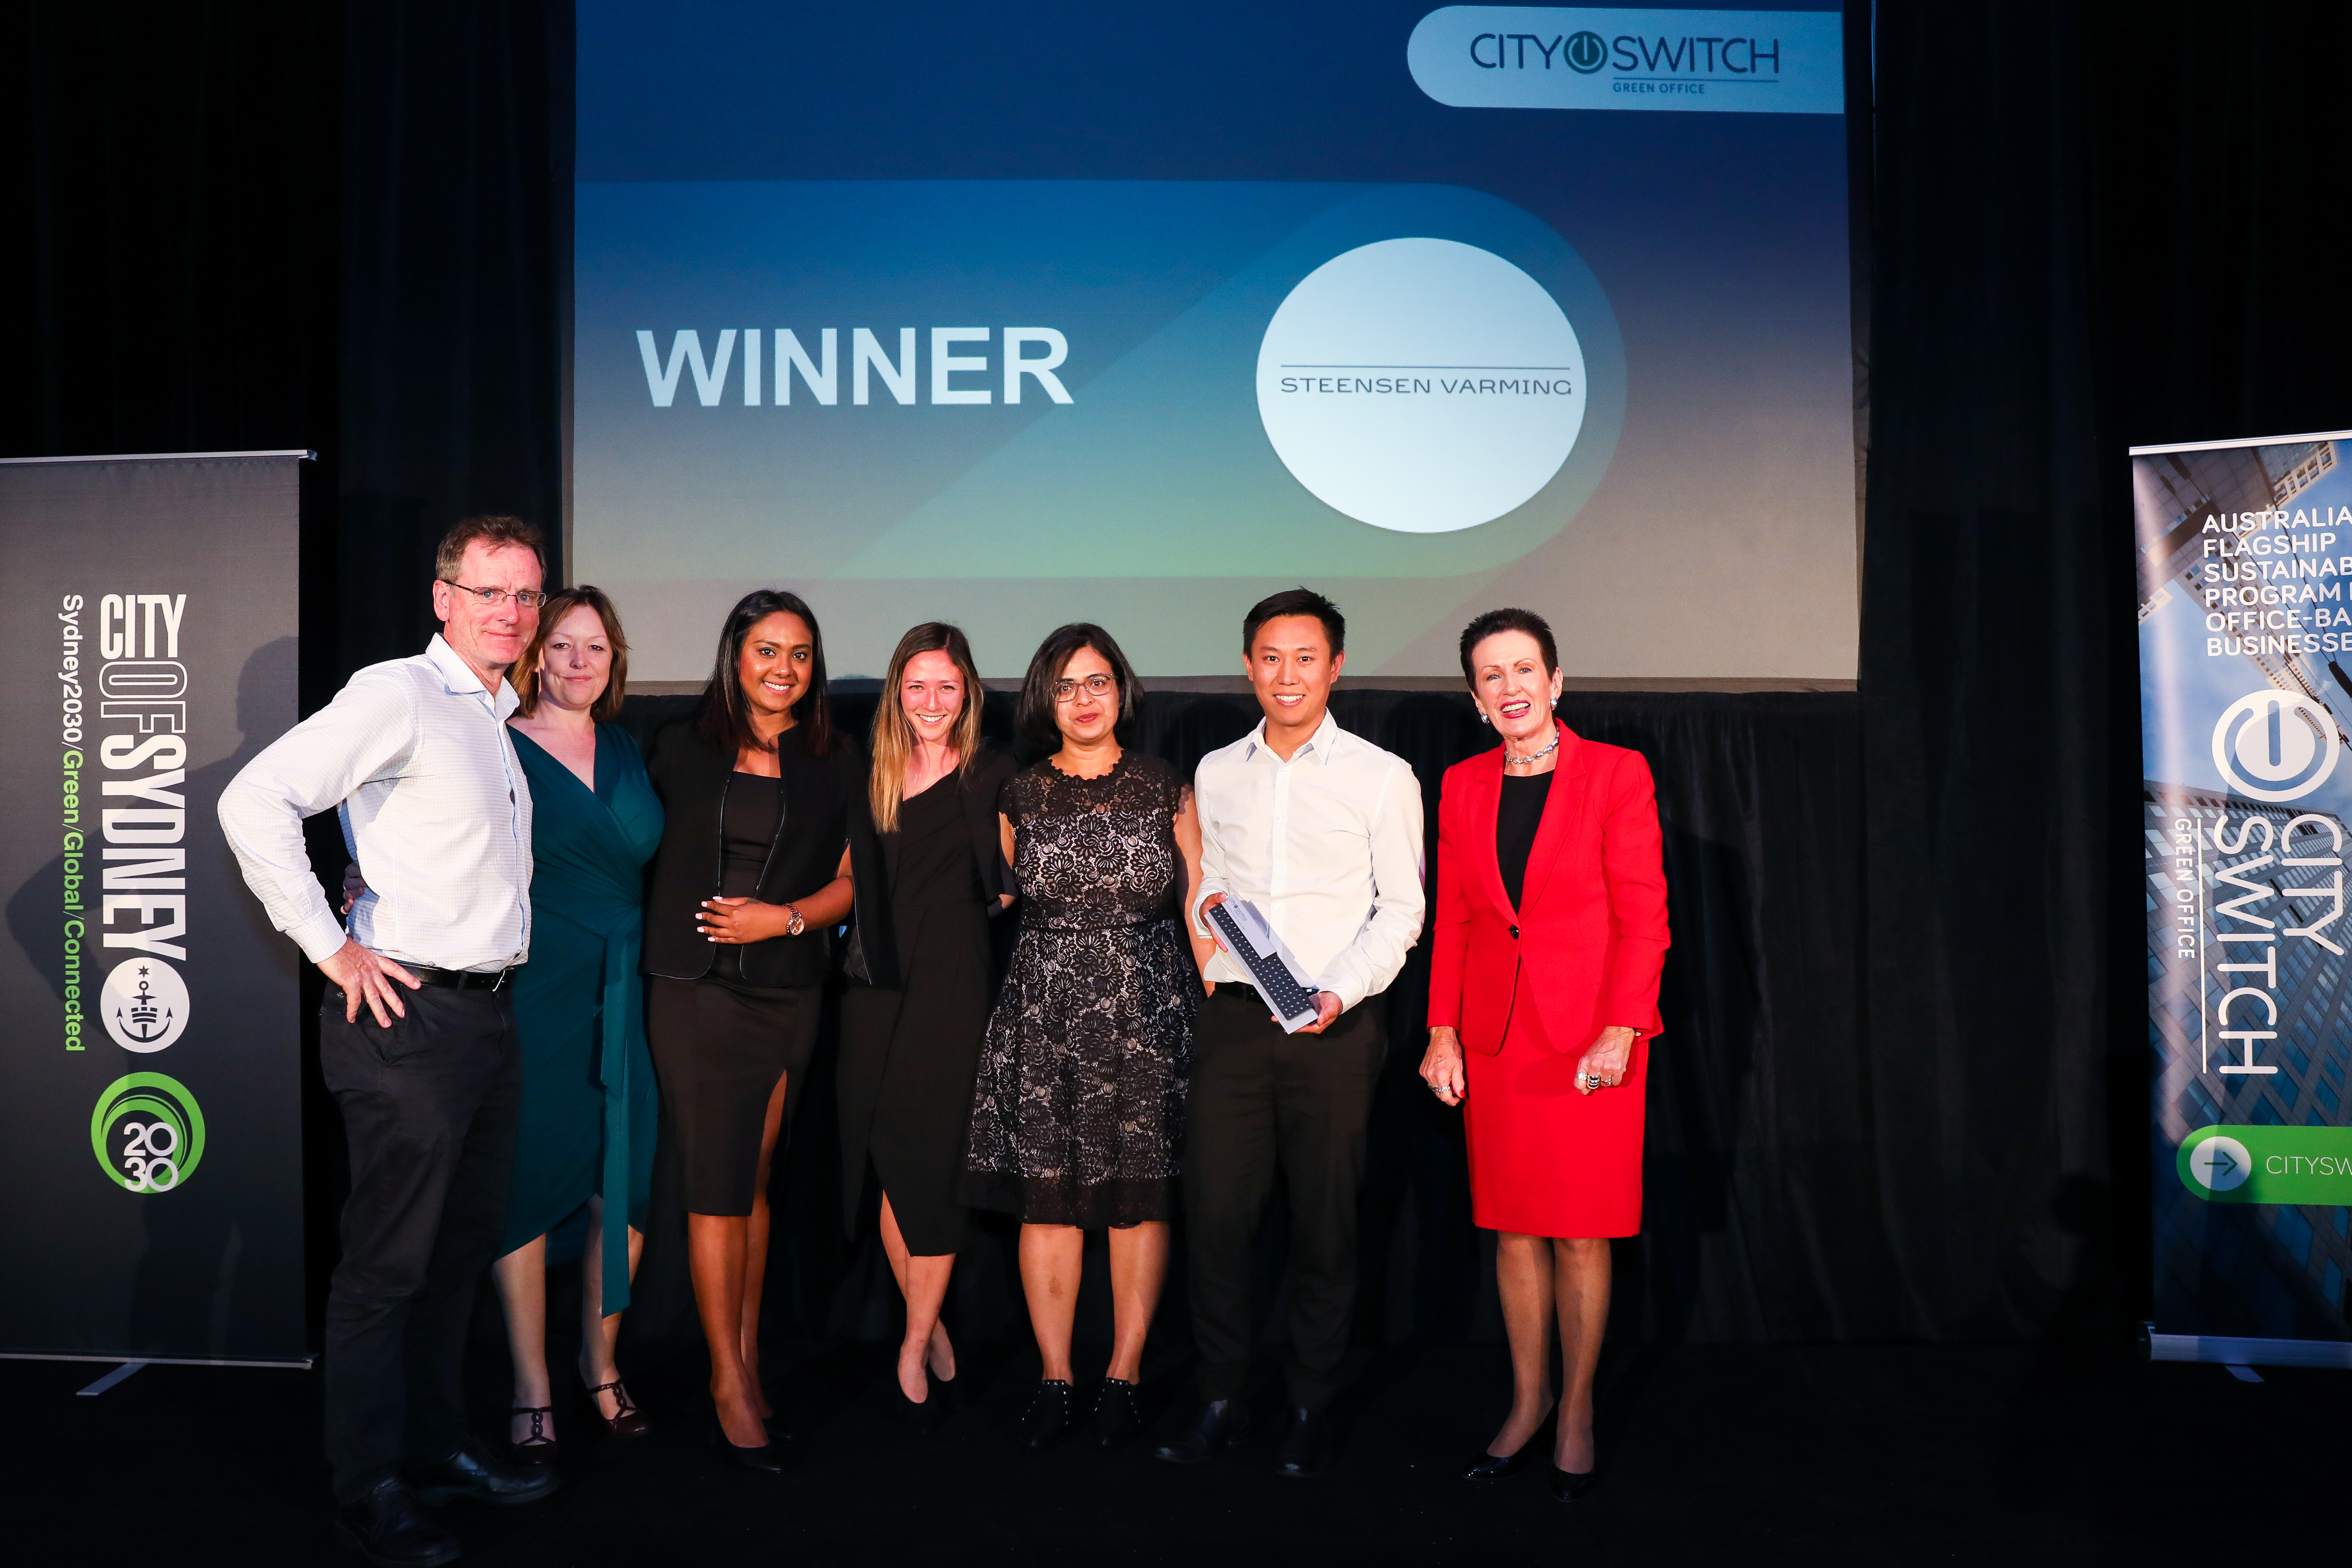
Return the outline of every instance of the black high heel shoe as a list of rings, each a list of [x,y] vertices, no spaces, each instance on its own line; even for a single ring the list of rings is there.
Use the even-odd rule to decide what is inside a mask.
[[[1072,1425],[1073,1403],[1073,1385],[1065,1380],[1045,1380],[1040,1382],[1020,1422],[1025,1446],[1034,1452],[1045,1448],[1067,1434]]]
[[[540,1468],[551,1467],[555,1464],[559,1452],[558,1441],[545,1430],[546,1418],[552,1414],[552,1406],[512,1407],[509,1415],[528,1415],[530,1418],[530,1434],[523,1440],[509,1442],[510,1458],[517,1464]]]
[[[732,1442],[714,1412],[708,1436],[712,1446],[722,1450],[740,1468],[765,1473],[780,1473],[783,1468],[782,1453],[772,1441],[752,1447],[742,1447]]]
[[[1594,1470],[1580,1473],[1564,1472],[1555,1465],[1548,1464],[1548,1489],[1554,1500],[1563,1503],[1574,1502],[1590,1494],[1598,1485],[1597,1465]]]
[[[1548,1415],[1536,1431],[1511,1455],[1500,1456],[1483,1451],[1474,1458],[1464,1472],[1465,1479],[1475,1480],[1500,1479],[1518,1474],[1528,1467],[1538,1453],[1548,1455],[1552,1451],[1556,1413]]]

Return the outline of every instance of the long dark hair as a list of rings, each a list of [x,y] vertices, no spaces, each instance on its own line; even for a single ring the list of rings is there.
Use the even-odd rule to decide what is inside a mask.
[[[1129,743],[1143,698],[1139,682],[1116,641],[1097,625],[1073,622],[1046,635],[1029,664],[1017,706],[1016,727],[1027,742],[1049,751],[1058,749],[1063,741],[1056,721],[1053,687],[1069,660],[1081,649],[1091,647],[1109,665],[1119,692],[1119,707],[1113,735],[1122,746]]]
[[[730,612],[719,635],[714,668],[704,691],[697,725],[702,734],[711,742],[740,751],[759,744],[740,680],[740,656],[751,627],[770,615],[785,612],[803,620],[812,635],[812,658],[808,686],[792,709],[814,754],[826,754],[833,738],[821,628],[812,609],[797,595],[780,589],[760,589],[744,595]]]

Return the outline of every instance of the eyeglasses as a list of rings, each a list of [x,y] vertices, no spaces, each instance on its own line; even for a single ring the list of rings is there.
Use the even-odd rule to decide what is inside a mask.
[[[1100,697],[1109,694],[1117,689],[1116,678],[1107,673],[1096,673],[1078,680],[1066,679],[1056,680],[1051,689],[1055,703],[1066,703],[1075,700],[1081,685],[1089,695]]]
[[[475,595],[486,608],[494,608],[506,599],[511,599],[520,608],[531,609],[541,605],[550,595],[547,592],[537,590],[509,590],[493,587],[474,587],[447,580],[441,580],[448,585]]]

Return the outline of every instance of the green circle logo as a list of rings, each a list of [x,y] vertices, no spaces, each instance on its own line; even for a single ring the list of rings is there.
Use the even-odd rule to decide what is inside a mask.
[[[91,1121],[91,1143],[98,1161],[111,1179],[130,1192],[147,1194],[172,1191],[194,1173],[205,1149],[205,1121],[194,1096],[179,1081],[160,1073],[138,1072],[116,1079],[100,1097]]]
[[[1597,33],[1589,30],[1577,32],[1568,39],[1562,56],[1571,68],[1581,74],[1591,74],[1599,70],[1606,62],[1608,52],[1607,43]]]

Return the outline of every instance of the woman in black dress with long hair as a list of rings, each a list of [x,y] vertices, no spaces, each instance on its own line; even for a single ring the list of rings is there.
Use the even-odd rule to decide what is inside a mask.
[[[779,1469],[763,1420],[772,1414],[759,1379],[758,1324],[769,1227],[768,1176],[792,1090],[814,1050],[827,961],[825,934],[852,907],[845,851],[848,805],[863,773],[852,745],[832,732],[819,626],[807,605],[789,592],[761,590],[747,595],[730,613],[698,715],[657,732],[646,762],[667,816],[654,865],[645,933],[649,1043],[684,1176],[691,1279],[711,1358],[710,1386],[723,1441],[747,1468]]]
[[[1198,967],[1208,952],[1177,917],[1199,882],[1201,832],[1190,788],[1166,762],[1123,747],[1139,702],[1139,685],[1116,643],[1100,627],[1078,623],[1050,633],[1032,660],[1021,699],[1020,727],[1032,743],[1058,749],[1010,780],[1000,801],[1003,846],[1016,870],[1022,898],[1019,938],[983,1043],[961,1194],[967,1203],[1013,1214],[1023,1222],[1019,1267],[1044,1374],[1022,1423],[1028,1446],[1043,1448],[1068,1432],[1076,1415],[1070,1352],[1086,1229],[1108,1228],[1115,1344],[1093,1415],[1097,1443],[1111,1447],[1140,1430],[1136,1392],[1146,1338],[1164,1279],[1184,1115],[1191,1022],[1202,996]]]
[[[931,1384],[953,1384],[954,1352],[939,1317],[967,1220],[955,1194],[977,1064],[992,993],[989,918],[1012,901],[998,828],[997,798],[1013,763],[979,739],[982,690],[966,637],[955,626],[929,622],[908,630],[890,659],[874,721],[867,785],[849,816],[859,942],[844,1001],[838,1083],[845,1221],[854,1230],[870,1165],[880,1190],[879,1231],[908,1309],[897,1370],[900,1394],[921,1426],[936,1419]]]

